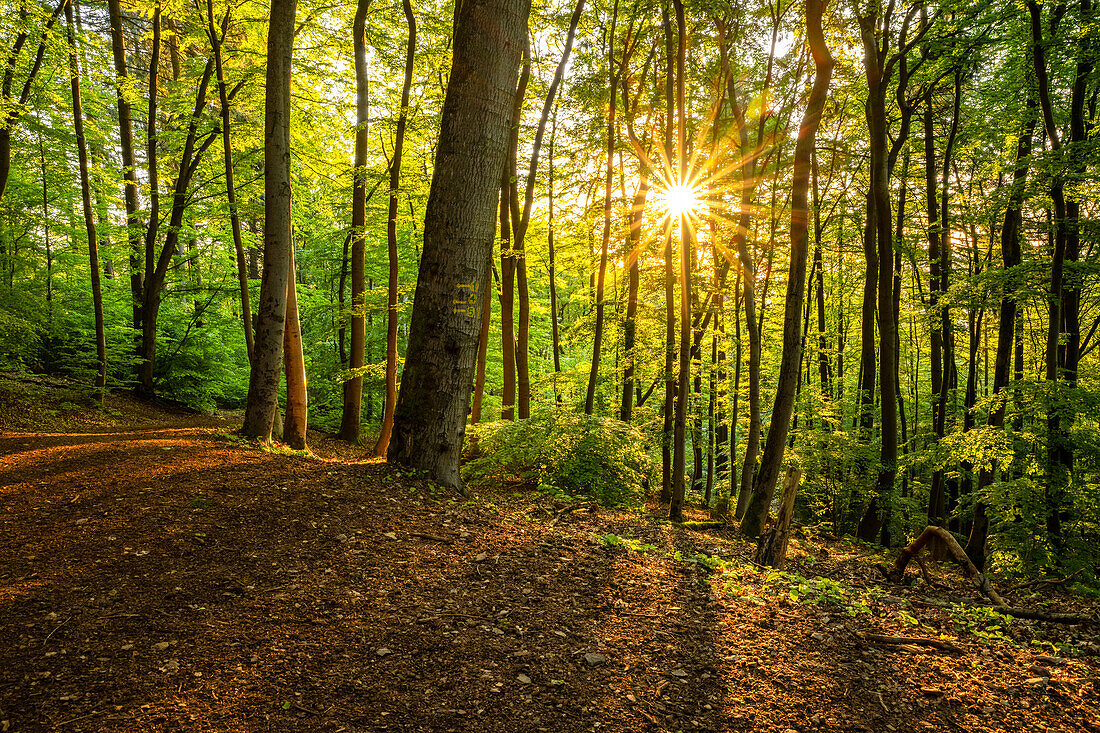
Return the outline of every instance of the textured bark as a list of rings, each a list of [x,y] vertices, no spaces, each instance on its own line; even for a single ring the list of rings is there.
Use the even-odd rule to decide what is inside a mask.
[[[388,282],[386,396],[385,409],[379,438],[375,447],[375,456],[380,458],[386,455],[392,431],[394,409],[397,395],[398,319],[398,266],[397,231],[398,195],[408,108],[414,67],[416,43],[416,24],[410,0],[403,0],[403,7],[408,29],[408,38],[401,101],[389,174],[390,188],[387,228],[388,254]],[[476,300],[478,293],[471,292],[471,298]]]
[[[290,94],[292,46],[296,0],[272,0],[267,49],[264,164],[265,190],[264,264],[258,309],[254,358],[251,367],[248,396],[242,435],[270,443],[273,421],[277,408],[277,395],[283,348],[283,337],[292,249],[291,213],[290,142]]]
[[[452,67],[442,114],[442,123],[425,221],[424,240],[408,342],[388,461],[427,471],[429,476],[443,485],[462,490],[458,466],[474,372],[479,321],[476,308],[455,308],[455,297],[483,280],[492,248],[495,206],[505,162],[511,113],[530,0],[464,0],[457,12]]]
[[[828,0],[808,0],[806,10],[807,42],[815,64],[815,77],[794,151],[791,191],[791,252],[786,297],[782,358],[769,432],[752,498],[741,524],[741,533],[749,537],[758,537],[763,529],[781,468],[801,365],[801,319],[805,290],[808,242],[810,170],[812,153],[833,70],[834,62],[825,43],[821,18]]]
[[[549,176],[548,187],[548,275],[549,279],[553,361],[555,375],[561,372],[560,356],[561,352],[559,327],[558,322],[558,305],[556,281],[554,231],[554,147],[556,135],[556,108],[555,106],[549,150],[548,172]],[[561,396],[557,389],[557,383],[555,378],[555,394],[557,402],[561,402]]]
[[[69,51],[69,73],[78,156],[82,203],[89,253],[92,298],[94,314],[97,361],[97,372],[94,384],[101,402],[105,398],[106,384],[106,343],[96,222],[91,197],[91,185],[80,86],[80,69],[77,56],[72,6],[71,3],[65,5]]]
[[[356,100],[357,122],[355,141],[352,195],[351,246],[351,281],[350,350],[348,364],[352,377],[344,382],[342,415],[339,437],[345,441],[359,443],[362,412],[363,380],[361,372],[365,364],[366,317],[365,312],[365,242],[367,157],[369,152],[369,77],[367,64],[365,31],[367,14],[372,0],[359,0],[353,20],[353,49],[356,84]]]

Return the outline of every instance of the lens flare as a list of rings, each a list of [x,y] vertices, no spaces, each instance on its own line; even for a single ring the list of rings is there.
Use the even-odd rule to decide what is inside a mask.
[[[699,205],[698,193],[691,184],[676,184],[670,185],[664,193],[664,207],[668,215],[672,217],[677,217],[694,214],[696,209]]]

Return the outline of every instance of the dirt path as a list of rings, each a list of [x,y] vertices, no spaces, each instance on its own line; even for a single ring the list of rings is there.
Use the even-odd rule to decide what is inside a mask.
[[[1043,662],[1035,649],[961,639],[962,654],[869,645],[861,639],[867,632],[929,634],[948,617],[929,611],[918,630],[906,626],[893,599],[870,598],[868,612],[850,616],[849,606],[760,600],[775,586],[755,571],[728,573],[714,583],[701,564],[684,562],[695,546],[716,555],[746,552],[727,536],[688,534],[637,515],[571,512],[551,525],[547,498],[504,489],[465,503],[368,460],[321,460],[267,453],[238,445],[216,419],[179,417],[162,426],[73,434],[0,433],[0,731],[696,731],[1100,730],[1097,659]],[[850,578],[863,568],[823,551],[817,567]],[[638,537],[637,551],[625,548],[609,535]]]

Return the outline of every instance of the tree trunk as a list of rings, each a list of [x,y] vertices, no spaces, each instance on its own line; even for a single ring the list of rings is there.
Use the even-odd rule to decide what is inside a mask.
[[[604,295],[611,222],[615,143],[616,139],[616,110],[617,70],[614,60],[615,34],[618,10],[618,0],[614,2],[608,39],[609,107],[608,112],[604,212],[604,218],[596,292],[596,315],[593,339],[593,352],[587,388],[584,411],[587,416],[593,414],[595,396],[598,379],[602,342],[605,306]]]
[[[556,134],[556,125],[557,109],[555,105],[549,150],[548,171],[549,175],[548,190],[548,269],[552,334],[552,347],[555,378],[555,396],[557,402],[561,403],[561,396],[557,386],[557,376],[561,371],[560,355],[561,351],[558,318],[558,303],[556,281],[554,231],[554,146]]]
[[[296,270],[293,243],[291,247],[287,285],[285,326],[283,334],[283,354],[286,385],[286,408],[283,429],[283,439],[291,449],[307,451],[308,397],[302,338],[296,294]]]
[[[643,161],[639,166],[639,184],[629,216],[629,237],[630,249],[627,256],[628,285],[626,314],[624,322],[623,361],[623,377],[622,398],[620,404],[619,419],[627,424],[631,421],[634,396],[636,318],[640,280],[641,234],[648,189],[648,169]]]
[[[675,359],[675,328],[676,324],[672,238],[671,225],[666,227],[663,251],[664,261],[665,311],[666,318],[665,341],[665,396],[663,408],[662,433],[662,486],[659,499],[661,503],[672,502],[672,449],[676,380],[673,370]],[[662,2],[662,20],[665,42],[666,65],[665,74],[665,159],[671,163],[673,155],[673,133],[675,101],[674,91],[675,69],[674,42],[667,2]]]
[[[488,345],[491,321],[491,292],[492,278],[491,267],[487,266],[483,277],[481,292],[479,296],[481,310],[477,352],[476,357],[476,371],[474,391],[470,420],[471,424],[477,424],[481,420],[485,381]]]
[[[97,372],[94,384],[101,404],[105,400],[106,384],[106,343],[96,222],[91,197],[91,186],[80,87],[80,70],[77,55],[72,6],[69,2],[65,7],[69,48],[69,67],[73,110],[79,165],[83,210],[89,254],[92,296],[94,316],[97,360]]]
[[[139,211],[138,185],[134,153],[132,111],[126,92],[129,79],[125,53],[125,39],[122,27],[121,8],[120,0],[108,0],[108,10],[111,29],[112,50],[116,79],[116,91],[124,185],[124,199],[127,221],[133,328],[139,331],[141,327],[141,304],[143,296],[142,243],[141,218]]]
[[[210,38],[215,64],[216,82],[218,87],[221,111],[223,153],[226,175],[226,187],[232,233],[235,251],[247,355],[250,363],[253,357],[254,339],[248,283],[248,276],[235,188],[230,126],[231,117],[227,86],[222,65],[221,40],[214,23],[212,0],[207,0],[208,34]],[[221,25],[223,35],[229,24],[229,8]],[[111,0],[116,6],[120,0]]]
[[[360,439],[361,414],[363,393],[363,379],[362,370],[365,365],[366,320],[365,311],[365,258],[366,190],[367,160],[369,149],[368,121],[369,117],[369,78],[366,50],[365,26],[371,0],[359,0],[353,21],[353,49],[356,84],[356,102],[357,118],[352,189],[351,254],[351,299],[349,372],[353,375],[343,383],[343,405],[339,438],[357,444]]]
[[[390,165],[390,190],[387,229],[389,271],[388,276],[386,395],[385,409],[379,438],[375,447],[375,456],[381,458],[386,456],[392,431],[394,409],[397,397],[398,275],[397,225],[398,195],[408,108],[414,67],[416,43],[416,24],[410,0],[401,0],[408,28],[408,40],[401,100],[401,107],[398,118],[392,158]],[[478,300],[477,288],[472,288],[469,296],[471,307]]]
[[[251,366],[249,389],[242,434],[269,444],[276,410],[288,292],[292,254],[290,148],[290,93],[292,49],[296,0],[272,0],[267,48],[265,120],[265,191],[264,264],[257,321],[254,359]]]
[[[680,339],[679,368],[677,382],[677,399],[673,426],[672,493],[670,504],[669,519],[674,522],[683,522],[683,504],[685,499],[686,441],[687,406],[689,390],[692,330],[691,317],[691,271],[694,233],[689,225],[686,212],[679,215],[681,249],[679,279],[680,287]],[[682,0],[673,0],[678,31],[676,67],[677,147],[676,151],[677,173],[674,181],[681,185],[687,185],[687,160],[685,98],[686,23]]]
[[[822,15],[828,0],[808,0],[806,9],[807,42],[815,64],[815,76],[796,144],[793,162],[791,196],[791,257],[786,296],[782,360],[769,431],[752,499],[741,523],[741,533],[748,537],[758,537],[762,532],[780,472],[801,364],[801,319],[805,287],[808,243],[810,170],[812,152],[835,63],[825,43],[822,27]]]
[[[458,465],[474,373],[479,321],[475,309],[455,308],[454,301],[461,289],[482,282],[492,249],[495,204],[505,163],[518,66],[523,47],[530,0],[464,0],[457,12],[452,68],[441,118],[442,123],[425,220],[424,242],[406,354],[388,461],[427,471],[432,480],[462,491]]]

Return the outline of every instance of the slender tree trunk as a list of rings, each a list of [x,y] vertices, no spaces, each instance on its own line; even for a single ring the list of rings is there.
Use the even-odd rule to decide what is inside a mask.
[[[672,496],[670,503],[669,519],[674,522],[683,522],[683,506],[685,498],[686,440],[687,407],[689,392],[692,330],[691,317],[691,275],[693,234],[685,212],[679,215],[681,249],[679,278],[680,288],[680,338],[679,369],[677,381],[677,397],[673,427]],[[676,66],[677,147],[676,152],[677,174],[674,182],[687,185],[685,92],[686,24],[682,0],[673,0],[678,31]]]
[[[553,160],[556,131],[557,108],[555,107],[549,150],[548,170],[549,174],[548,191],[549,200],[548,205],[548,274],[549,278],[553,360],[555,376],[555,393],[557,402],[561,403],[561,396],[557,388],[557,376],[561,371],[560,355],[561,351],[558,318],[558,305],[555,262],[554,225],[554,164]]]
[[[108,10],[111,29],[112,52],[116,77],[116,91],[124,185],[124,200],[127,219],[127,229],[129,245],[129,260],[132,306],[132,325],[135,330],[141,330],[141,304],[143,296],[142,233],[133,137],[132,109],[126,91],[130,81],[127,67],[125,41],[122,25],[120,0],[108,0]]]
[[[80,87],[80,69],[77,54],[72,5],[65,4],[69,50],[69,67],[73,110],[79,165],[83,209],[89,253],[91,284],[95,329],[97,364],[97,374],[94,383],[100,402],[104,402],[106,389],[106,343],[96,222],[91,197],[91,186]]]
[[[392,431],[393,417],[397,396],[398,277],[397,222],[399,184],[407,117],[414,65],[416,44],[416,24],[410,0],[402,0],[403,7],[408,28],[408,39],[401,102],[390,169],[390,191],[387,230],[389,273],[388,282],[386,389],[386,401],[380,435],[375,450],[375,457],[386,457]],[[471,287],[469,307],[473,307],[479,297],[476,290]]]
[[[477,424],[481,420],[486,370],[488,345],[491,321],[491,294],[492,278],[491,267],[486,266],[482,284],[482,289],[479,296],[481,309],[478,347],[476,357],[476,371],[474,391],[470,420],[471,424]]]
[[[648,168],[642,162],[639,167],[639,184],[629,216],[629,237],[630,249],[627,255],[628,287],[623,342],[624,355],[622,399],[621,398],[619,420],[630,423],[634,404],[636,319],[640,279],[641,235],[643,217],[648,191]]]
[[[808,0],[806,10],[807,40],[815,65],[815,76],[796,144],[793,162],[791,197],[791,258],[786,297],[782,361],[769,431],[752,499],[741,523],[741,533],[749,537],[758,537],[763,530],[781,468],[788,429],[801,367],[801,319],[805,287],[808,244],[810,171],[812,153],[833,70],[834,62],[826,45],[822,28],[822,16],[827,0]]]
[[[227,199],[237,264],[237,271],[241,300],[242,313],[247,355],[250,363],[253,357],[254,339],[248,283],[248,274],[242,237],[234,180],[233,157],[231,138],[231,110],[223,67],[221,49],[221,39],[214,22],[212,0],[206,0],[208,31],[214,58],[216,78],[219,94],[221,113],[221,125],[226,181]],[[229,25],[229,9],[227,9],[221,33],[224,34]],[[119,0],[111,0],[112,3],[118,4]]]
[[[273,421],[278,408],[277,400],[288,292],[293,283],[290,277],[292,251],[290,150],[290,93],[292,49],[296,0],[272,0],[267,48],[265,120],[265,195],[264,264],[257,321],[254,358],[251,367],[249,389],[242,432],[244,436],[270,443]]]
[[[286,385],[286,408],[283,429],[283,439],[290,448],[297,450],[307,450],[308,399],[302,336],[296,294],[296,267],[292,242],[289,263],[286,302],[286,318],[283,336],[283,354]]]
[[[457,12],[452,67],[441,117],[442,123],[425,220],[424,242],[406,354],[388,461],[427,471],[432,480],[462,491],[458,463],[473,382],[479,320],[466,309],[456,309],[453,302],[465,284],[482,282],[492,249],[494,209],[507,156],[510,122],[530,0],[464,0]]]
[[[1000,305],[997,346],[992,390],[993,400],[987,423],[993,428],[1001,428],[1004,423],[1015,335],[1019,312],[1015,269],[1022,263],[1021,246],[1022,208],[1025,197],[1024,185],[1028,174],[1033,135],[1036,124],[1035,101],[1029,93],[1027,101],[1027,112],[1022,132],[1018,138],[1012,187],[1005,213],[1000,240],[1004,271],[1007,276],[1004,282]],[[980,571],[985,568],[989,521],[985,492],[992,483],[998,466],[994,464],[980,471],[970,535],[966,547],[966,554]],[[1022,366],[1022,340],[1020,345],[1018,365]]]
[[[608,112],[604,212],[604,218],[596,292],[596,316],[593,339],[593,352],[588,382],[584,411],[587,416],[593,414],[596,389],[598,380],[602,343],[605,306],[604,299],[605,280],[611,223],[615,144],[616,138],[616,93],[618,84],[617,68],[614,62],[615,34],[618,10],[618,0],[614,2],[608,39],[609,107]]]
[[[672,502],[672,449],[675,402],[676,378],[673,372],[675,361],[675,330],[676,322],[671,221],[666,228],[663,251],[664,259],[665,301],[666,326],[665,333],[665,396],[663,408],[662,435],[662,487],[659,499],[661,503]],[[664,32],[666,61],[665,78],[665,159],[671,162],[673,158],[673,143],[675,99],[674,92],[675,69],[675,46],[667,2],[662,2],[662,23]]]
[[[366,181],[369,146],[368,122],[369,118],[369,78],[366,49],[365,26],[371,0],[359,0],[353,20],[353,49],[356,85],[356,104],[357,118],[352,189],[351,254],[351,280],[350,353],[348,366],[352,376],[343,383],[343,405],[339,438],[357,444],[360,439],[361,414],[363,393],[363,379],[362,370],[365,365],[366,320],[365,309],[365,295]]]

